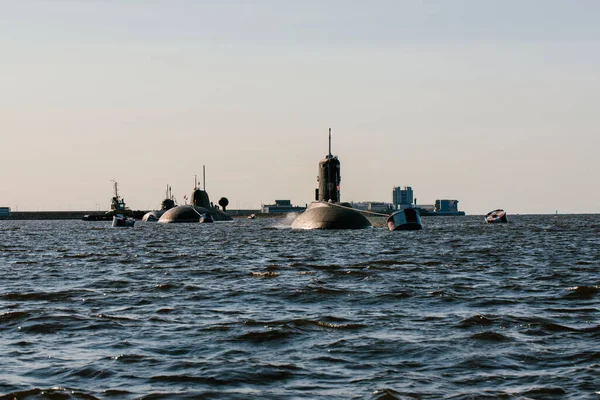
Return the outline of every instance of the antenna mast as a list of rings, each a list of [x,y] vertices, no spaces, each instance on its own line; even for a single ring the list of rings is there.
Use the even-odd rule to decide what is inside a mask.
[[[205,165],[203,165],[203,177],[204,189],[202,190],[206,191],[206,185],[205,170]]]
[[[333,156],[332,155],[331,150],[331,128],[329,128],[329,157]]]
[[[116,181],[116,180],[113,179],[112,181],[114,185],[114,189],[115,197],[118,198],[118,185]]]

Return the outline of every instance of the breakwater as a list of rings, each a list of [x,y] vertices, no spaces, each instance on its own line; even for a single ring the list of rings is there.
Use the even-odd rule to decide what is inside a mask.
[[[94,211],[16,211],[12,211],[9,216],[4,216],[0,217],[0,220],[78,220],[82,219],[84,215],[102,215],[102,212]],[[246,217],[254,213],[258,217],[273,217],[278,215],[272,214],[264,214],[259,212],[259,210],[228,210],[227,213],[233,217]],[[134,211],[139,215],[144,215],[147,211]]]
[[[64,220],[81,219],[84,215],[91,214],[101,214],[96,211],[25,211],[12,211],[9,216],[0,217],[0,220]]]

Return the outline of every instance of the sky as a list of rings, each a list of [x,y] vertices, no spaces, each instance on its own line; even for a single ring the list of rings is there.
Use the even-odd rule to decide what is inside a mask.
[[[313,201],[318,163],[328,153],[328,128],[332,129],[332,152],[341,159],[341,201],[392,201],[393,186],[411,186],[419,204],[433,204],[436,199],[459,199],[459,209],[469,214],[483,214],[500,207],[511,213],[600,213],[600,156],[600,124],[597,110],[600,100],[600,2],[593,0],[503,0],[283,1],[183,0],[0,0],[0,205],[21,211],[108,210],[115,179],[129,208],[154,209],[161,205],[167,184],[180,204],[206,166],[206,188],[213,202],[227,196],[231,208],[256,209],[277,199],[289,199],[297,206]]]

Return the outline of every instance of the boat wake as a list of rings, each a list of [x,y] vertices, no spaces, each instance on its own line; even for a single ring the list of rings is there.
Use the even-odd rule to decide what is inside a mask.
[[[274,229],[290,229],[292,223],[300,213],[295,213],[290,213],[286,214],[284,218],[278,218],[277,221],[272,224],[269,228]]]

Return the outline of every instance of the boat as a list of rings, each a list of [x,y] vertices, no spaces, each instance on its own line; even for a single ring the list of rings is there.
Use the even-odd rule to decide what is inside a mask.
[[[116,215],[128,213],[132,210],[126,207],[125,200],[119,196],[118,189],[118,183],[113,179],[114,187],[114,195],[111,200],[111,204],[110,211]]]
[[[507,223],[508,221],[505,211],[501,209],[497,209],[488,213],[485,218],[485,222],[488,223]]]
[[[133,227],[135,222],[135,219],[126,217],[126,216],[119,214],[114,216],[113,215],[112,226],[113,227]]]
[[[114,195],[111,199],[111,203],[109,211],[101,214],[87,214],[82,217],[82,220],[89,221],[111,221],[115,215],[120,215],[140,219],[141,219],[145,212],[143,211],[134,211],[127,207],[124,199],[120,197],[118,189],[118,183],[113,179]]]
[[[256,215],[255,214],[251,214],[246,218],[251,219],[256,219]]]
[[[394,231],[414,230],[418,230],[422,229],[422,226],[419,212],[412,208],[408,208],[395,212],[389,216],[386,222],[389,230]]]

